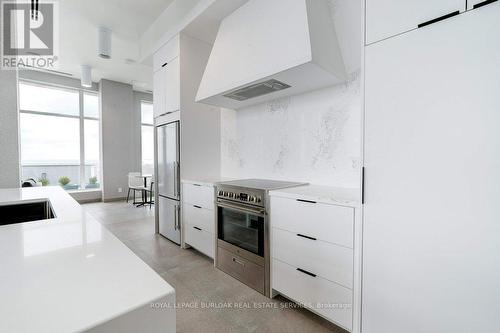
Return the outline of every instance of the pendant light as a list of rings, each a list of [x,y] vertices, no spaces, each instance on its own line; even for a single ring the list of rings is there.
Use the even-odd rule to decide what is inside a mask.
[[[81,86],[84,87],[88,88],[92,87],[91,67],[87,65],[81,65]]]
[[[111,31],[109,28],[103,27],[99,27],[98,31],[99,35],[98,55],[102,58],[106,59],[110,59],[111,57]]]

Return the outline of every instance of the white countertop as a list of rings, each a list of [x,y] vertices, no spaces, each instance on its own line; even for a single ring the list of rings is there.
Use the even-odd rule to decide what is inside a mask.
[[[205,179],[181,179],[181,182],[184,183],[191,184],[195,184],[205,186],[215,186],[215,184],[221,182],[234,180],[233,178],[221,177],[217,178]]]
[[[287,198],[307,200],[329,204],[339,205],[351,207],[358,207],[360,204],[360,190],[355,188],[348,188],[313,185],[302,186],[270,191],[268,195],[272,196],[283,197]]]
[[[175,293],[174,289],[90,215],[60,187],[37,187],[18,189],[0,189],[0,205],[28,200],[49,199],[57,217],[50,220],[22,223],[0,226],[0,311],[1,315],[0,332],[79,332],[96,326],[170,295],[174,299]]]

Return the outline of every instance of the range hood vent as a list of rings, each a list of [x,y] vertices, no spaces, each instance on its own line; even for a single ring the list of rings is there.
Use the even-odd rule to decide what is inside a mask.
[[[234,91],[228,94],[222,96],[233,99],[239,101],[245,101],[245,100],[264,95],[285,89],[290,88],[291,86],[277,80],[273,79],[248,86]]]
[[[345,69],[332,18],[328,0],[250,0],[222,20],[196,96],[196,101],[216,106],[237,109],[265,102],[269,100],[302,93],[322,88],[343,82],[346,78]]]

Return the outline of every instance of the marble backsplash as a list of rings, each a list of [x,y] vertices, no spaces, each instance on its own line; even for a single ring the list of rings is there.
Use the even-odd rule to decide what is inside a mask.
[[[221,173],[223,177],[246,178],[265,178],[269,179],[303,181],[315,184],[348,187],[359,187],[361,140],[361,106],[360,71],[350,75],[349,80],[345,83],[304,94],[271,101],[267,103],[238,110],[223,109],[221,119]]]

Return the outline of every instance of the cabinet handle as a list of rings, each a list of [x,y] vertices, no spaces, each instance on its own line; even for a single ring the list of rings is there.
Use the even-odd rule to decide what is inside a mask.
[[[297,236],[312,240],[316,241],[317,239],[313,237],[308,236],[301,234],[297,234]]]
[[[168,63],[167,61],[166,63],[165,63],[160,67],[165,67]]]
[[[203,207],[197,205],[193,205],[193,207],[200,209]]]
[[[418,25],[418,28],[421,28],[434,23],[447,19],[460,14],[460,13],[458,10],[451,13],[436,18],[422,23]]]
[[[490,4],[497,1],[498,0],[488,0],[481,2],[474,5],[473,4],[473,9],[476,9],[483,6]]]
[[[199,187],[203,185],[198,184],[191,184],[194,186],[198,186]]]
[[[197,230],[202,231],[202,229],[198,227],[194,227],[196,226],[192,227]]]
[[[245,266],[245,264],[237,259],[233,257],[232,260],[234,262],[240,265]]]
[[[295,199],[300,202],[311,203],[315,204],[318,202],[314,201],[301,199]]]
[[[302,269],[301,268],[297,268],[296,270],[307,275],[314,277],[318,276],[317,275]]]

